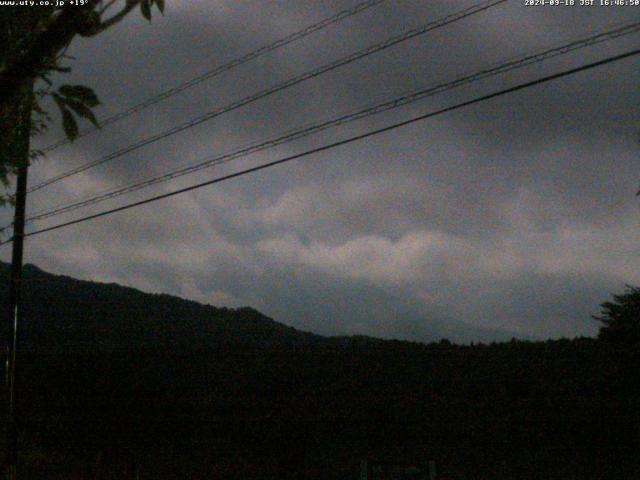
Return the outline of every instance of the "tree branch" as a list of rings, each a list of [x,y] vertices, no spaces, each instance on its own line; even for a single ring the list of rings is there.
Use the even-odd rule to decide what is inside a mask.
[[[101,15],[113,5],[118,1],[116,0],[110,0],[106,5],[102,6],[102,7],[98,13]]]
[[[10,63],[4,71],[0,73],[0,113],[6,104],[15,98],[23,84],[38,76],[41,71],[47,67],[56,56],[58,52],[68,45],[81,27],[87,17],[93,10],[99,0],[89,0],[85,6],[74,6],[67,8],[58,15],[41,35],[33,41],[26,53]]]
[[[120,21],[137,6],[138,6],[141,0],[127,0],[126,4],[122,10],[107,20],[99,24],[88,36],[94,36],[109,28]],[[109,6],[114,2],[110,2]]]

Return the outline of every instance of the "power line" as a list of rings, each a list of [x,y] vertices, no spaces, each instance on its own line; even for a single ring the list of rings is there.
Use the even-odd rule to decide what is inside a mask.
[[[156,95],[100,121],[100,128],[117,122],[192,87],[226,72],[275,50],[290,44],[349,17],[356,15],[382,3],[387,0],[370,0],[355,5],[336,14],[289,35],[228,62]],[[64,138],[42,149],[46,153],[68,143],[68,139]],[[78,134],[77,138],[85,136],[98,129],[94,127],[89,127]]]
[[[191,120],[162,132],[143,139],[106,156],[51,178],[31,188],[28,193],[36,191],[46,186],[117,158],[154,142],[175,134],[268,96],[370,55],[395,45],[480,12],[507,1],[508,0],[490,0],[478,4],[406,32],[400,35],[388,38],[383,42],[373,45],[290,79],[225,106],[206,113]]]
[[[165,131],[145,138],[106,156],[80,166],[44,181],[28,190],[29,194],[47,186],[117,158],[152,143],[188,129],[219,116],[276,93],[328,72],[426,33],[453,23],[501,4],[509,0],[490,0],[479,3],[460,11],[406,32],[397,36],[391,37],[380,43],[372,45],[363,49],[317,68],[291,78],[281,83],[243,98],[232,103],[199,116],[189,121],[173,127]]]
[[[201,188],[262,170],[301,158],[325,151],[383,133],[462,108],[561,78],[638,55],[640,52],[640,48],[588,64],[543,77],[463,102],[384,127],[312,149],[264,164],[177,190],[84,217],[31,232],[23,236],[27,237],[40,234],[98,218]],[[10,243],[12,239],[0,243],[0,245]]]
[[[195,164],[180,168],[145,180],[108,190],[81,200],[68,203],[36,213],[26,220],[30,221],[41,220],[65,213],[126,194],[239,158],[308,136],[330,128],[391,110],[455,88],[513,70],[521,68],[600,43],[640,31],[640,21],[576,40],[491,67],[486,68],[471,75],[467,75],[452,81],[423,89],[333,119],[287,132],[275,138],[247,146],[229,153],[209,157]]]

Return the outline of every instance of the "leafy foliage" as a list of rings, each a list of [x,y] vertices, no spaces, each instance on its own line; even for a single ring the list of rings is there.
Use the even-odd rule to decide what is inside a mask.
[[[144,17],[148,20],[151,21],[152,16],[151,11],[151,6],[155,4],[161,13],[164,13],[165,4],[164,0],[142,0],[140,4],[141,12]]]
[[[21,6],[0,8],[0,182],[7,186],[10,178],[25,160],[36,158],[41,152],[27,154],[23,151],[30,135],[24,136],[25,130],[32,135],[43,132],[51,121],[51,117],[41,105],[42,99],[48,96],[52,97],[61,113],[63,129],[68,139],[73,140],[79,136],[78,119],[83,118],[98,127],[98,122],[92,109],[99,105],[98,98],[90,88],[80,85],[64,85],[55,90],[50,76],[54,73],[69,73],[71,68],[62,64],[69,58],[65,54],[67,48],[76,35],[88,37],[97,35],[119,22],[139,5],[145,18],[151,20],[151,8],[154,4],[160,11],[164,12],[164,0],[87,0],[81,5],[72,5],[67,2],[59,7],[53,2],[48,6],[33,8]],[[31,120],[25,113],[23,106],[30,102],[32,106]],[[33,89],[38,80],[42,80],[49,87]],[[6,196],[0,196],[0,202],[8,200]]]
[[[600,316],[594,316],[595,319],[603,324],[598,335],[602,340],[635,344],[640,344],[640,287],[627,286],[624,294],[613,295],[614,302],[605,302],[601,304],[602,309]]]
[[[80,85],[64,85],[59,88],[57,92],[52,93],[53,98],[61,112],[63,121],[63,127],[66,135],[70,140],[74,140],[78,135],[79,132],[77,123],[71,112],[72,111],[77,115],[87,119],[97,127],[100,127],[97,120],[91,109],[100,103],[95,93],[90,88]]]

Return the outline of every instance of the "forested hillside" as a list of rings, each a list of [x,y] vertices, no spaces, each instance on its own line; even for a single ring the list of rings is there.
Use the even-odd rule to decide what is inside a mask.
[[[232,310],[216,309],[165,296],[155,297],[164,309],[135,304],[145,294],[114,285],[99,286],[56,276],[50,289],[34,281],[29,294],[48,299],[29,313],[40,319],[21,331],[45,350],[22,350],[18,358],[18,411],[21,467],[25,479],[77,478],[357,479],[360,462],[424,466],[428,460],[436,461],[442,477],[474,479],[640,479],[640,464],[637,453],[640,443],[640,351],[635,344],[584,339],[532,342],[516,341],[487,345],[457,346],[445,341],[428,345],[357,337],[327,340],[284,327],[249,309]],[[66,304],[57,287],[75,285],[77,307],[67,318],[83,319],[82,328],[56,323],[65,320],[47,315],[53,305]],[[168,323],[158,331],[144,331],[130,319],[149,325],[145,317]],[[103,350],[65,349],[89,340],[98,339]],[[103,303],[106,293],[120,300],[117,307]],[[180,323],[187,314],[193,320],[175,329],[170,322]],[[30,275],[37,278],[39,271],[29,266]],[[205,348],[185,349],[190,342]],[[141,345],[161,347],[137,349]]]
[[[22,320],[20,326],[20,350],[40,353],[152,351],[167,352],[196,351],[224,345],[243,345],[304,344],[317,341],[320,337],[293,329],[275,321],[248,307],[238,309],[218,308],[164,294],[151,294],[119,285],[84,281],[45,272],[33,265],[25,265],[22,299]],[[0,298],[7,298],[7,281],[0,282]],[[1,262],[0,267],[6,279],[9,266]]]

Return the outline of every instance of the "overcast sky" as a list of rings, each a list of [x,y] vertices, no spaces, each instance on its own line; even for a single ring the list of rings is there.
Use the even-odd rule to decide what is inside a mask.
[[[104,282],[115,282],[152,292],[165,292],[219,306],[251,306],[288,325],[322,334],[359,334],[420,340],[446,336],[458,340],[480,339],[483,329],[534,338],[593,335],[598,327],[589,315],[626,284],[640,284],[640,200],[634,196],[639,186],[640,120],[640,60],[636,57],[483,103],[274,168],[104,218],[29,238],[24,260],[51,272]],[[526,7],[523,0],[512,1],[373,55],[144,148],[31,195],[28,202],[31,212],[144,178],[411,91],[448,80],[624,22],[640,21],[640,7]],[[73,72],[57,82],[92,85],[104,104],[95,111],[102,118],[352,5],[357,0],[174,0],[148,24],[137,11],[121,24],[93,40],[77,39],[69,50]],[[31,185],[339,57],[471,5],[474,1],[389,1],[225,74],[51,153],[30,169]],[[108,202],[31,225],[30,229],[40,228],[272,160],[547,74],[638,47],[640,35],[636,34],[447,93]],[[57,111],[54,126],[34,143],[41,147],[61,137]]]

